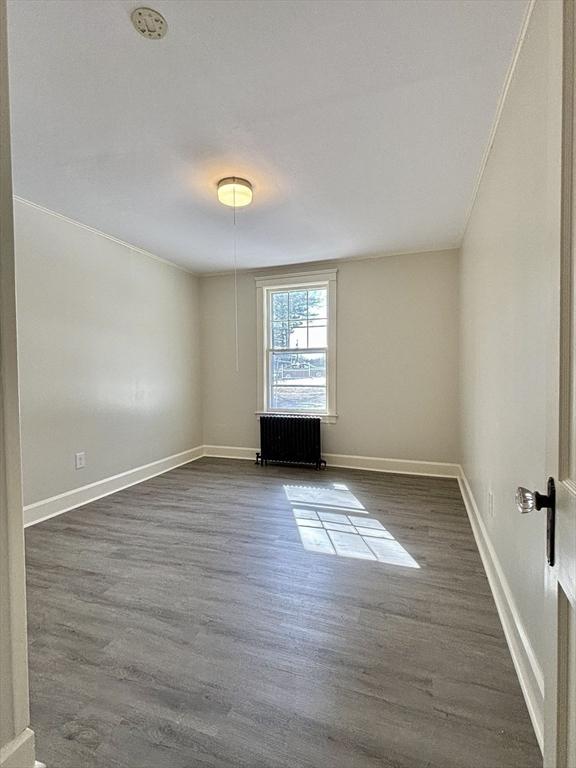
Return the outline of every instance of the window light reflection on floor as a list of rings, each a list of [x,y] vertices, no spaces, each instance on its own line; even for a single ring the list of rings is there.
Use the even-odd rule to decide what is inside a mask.
[[[309,486],[284,486],[284,490],[291,505],[302,543],[306,551],[381,562],[402,567],[419,568],[418,564],[407,551],[378,520],[363,516],[368,514],[364,507],[343,483],[335,483],[330,486],[319,487]]]
[[[335,483],[330,486],[296,486],[284,485],[285,494],[292,505],[299,504],[313,505],[324,508],[330,508],[354,510],[358,512],[365,512],[364,506],[360,502],[351,492],[345,484],[339,483]]]

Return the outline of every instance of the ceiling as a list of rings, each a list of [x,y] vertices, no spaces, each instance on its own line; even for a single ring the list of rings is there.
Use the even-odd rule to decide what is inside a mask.
[[[502,89],[526,9],[526,0],[193,0],[145,0],[167,17],[168,35],[162,40],[146,40],[131,27],[130,14],[139,2],[117,0],[11,0],[9,14],[14,186],[17,195],[198,272],[227,270],[233,265],[232,211],[216,202],[216,183],[222,176],[239,175],[253,181],[254,204],[238,212],[238,265],[244,268],[329,259],[458,247]]]

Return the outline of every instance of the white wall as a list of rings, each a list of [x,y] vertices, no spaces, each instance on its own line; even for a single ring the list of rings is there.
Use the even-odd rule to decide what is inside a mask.
[[[25,505],[193,448],[201,443],[198,278],[94,232],[19,201],[15,207],[24,497]],[[87,467],[77,471],[74,467],[74,452],[86,450]]]
[[[392,458],[454,462],[458,459],[458,252],[446,251],[334,263],[338,268],[337,408],[339,415],[336,425],[323,425],[323,452]],[[204,444],[250,447],[259,446],[257,411],[256,274],[273,274],[273,270],[239,274],[239,310],[240,372],[235,372],[233,276],[205,276],[201,278]],[[301,267],[278,271],[301,271]]]
[[[550,265],[559,248],[560,134],[560,106],[561,7],[558,2],[538,2],[533,12],[465,236],[461,256],[461,409],[463,466],[517,608],[528,645],[541,662],[544,651],[542,616],[545,557],[545,517],[542,513],[520,516],[515,507],[514,493],[518,484],[541,490],[545,488],[546,416],[546,345],[555,341],[548,333]],[[488,514],[488,490],[494,493],[494,517]]]

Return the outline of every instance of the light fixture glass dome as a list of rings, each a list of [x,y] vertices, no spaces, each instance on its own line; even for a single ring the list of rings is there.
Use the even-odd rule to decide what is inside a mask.
[[[221,203],[228,206],[237,208],[249,205],[252,201],[252,186],[249,181],[241,178],[233,177],[228,177],[219,181],[218,186],[218,198]]]

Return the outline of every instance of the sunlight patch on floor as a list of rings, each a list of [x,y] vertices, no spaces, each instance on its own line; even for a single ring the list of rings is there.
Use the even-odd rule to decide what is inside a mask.
[[[357,498],[351,492],[345,484],[341,483],[335,483],[330,486],[299,486],[283,485],[285,494],[292,505],[303,505],[309,507],[343,510],[348,510],[360,513],[365,513],[365,508]]]
[[[302,544],[307,551],[344,557],[376,561],[398,566],[413,568],[419,568],[418,563],[379,521],[373,518],[361,516],[369,513],[344,484],[335,482],[332,487],[296,486],[284,486],[285,493],[290,502]]]

